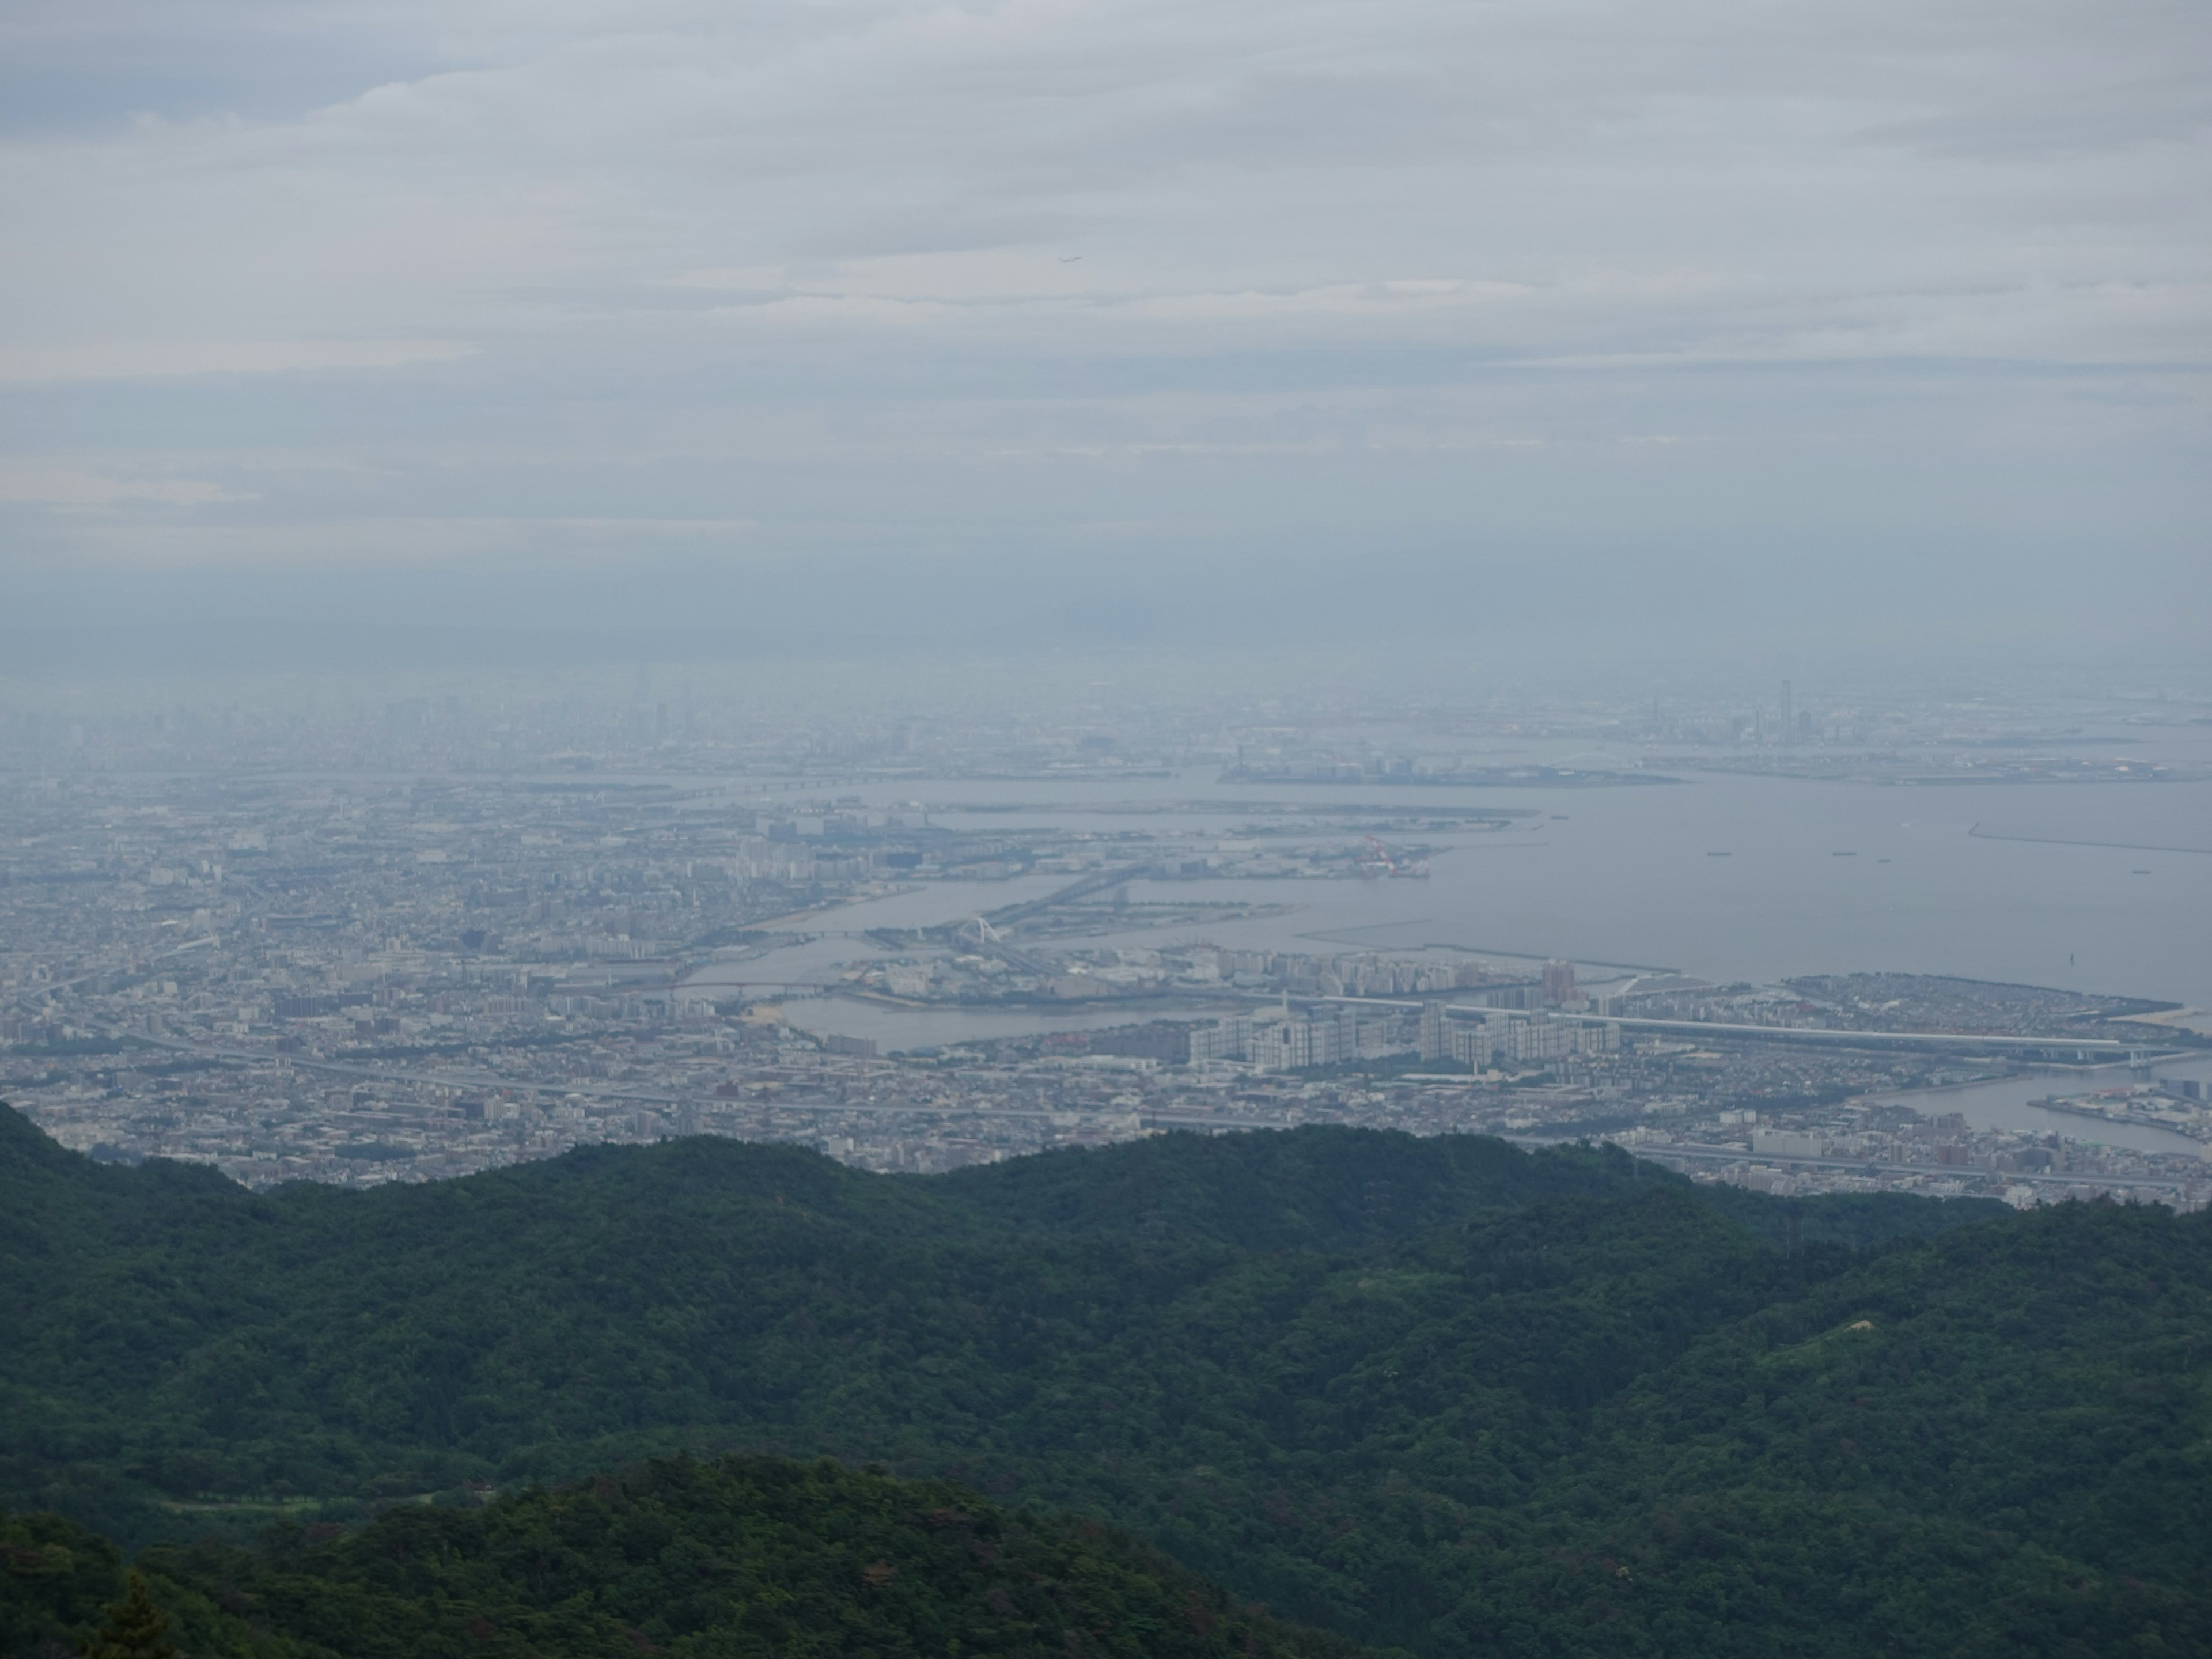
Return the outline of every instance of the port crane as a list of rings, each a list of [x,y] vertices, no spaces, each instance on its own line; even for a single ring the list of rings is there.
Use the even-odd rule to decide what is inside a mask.
[[[1406,860],[1393,854],[1382,841],[1370,833],[1364,836],[1366,848],[1358,857],[1357,866],[1362,875],[1397,878],[1422,878],[1429,875],[1426,860]]]

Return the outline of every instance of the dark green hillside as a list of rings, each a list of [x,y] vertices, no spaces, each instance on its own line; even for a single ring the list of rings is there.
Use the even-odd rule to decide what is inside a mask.
[[[107,1539],[56,1514],[9,1515],[0,1511],[0,1659],[67,1659],[80,1653],[104,1623],[103,1614],[126,1593],[123,1553]],[[155,1574],[149,1582],[173,1645],[189,1659],[244,1659],[247,1654],[289,1652],[289,1649],[257,1648],[244,1625],[197,1590]]]
[[[528,1490],[476,1510],[398,1505],[361,1529],[319,1539],[281,1532],[258,1553],[209,1544],[151,1550],[138,1564],[179,1646],[194,1656],[252,1654],[270,1659],[416,1659],[489,1654],[577,1659],[645,1653],[751,1659],[820,1655],[1130,1659],[1356,1659],[1364,1650],[1341,1638],[1282,1625],[1123,1534],[1090,1522],[1008,1514],[957,1486],[901,1482],[830,1463],[741,1457],[711,1463],[663,1462],[567,1488]],[[0,1517],[0,1659],[72,1651],[124,1589],[114,1547],[55,1516]]]
[[[680,1448],[834,1455],[1114,1521],[1285,1616],[1435,1656],[1522,1653],[2093,1651],[2202,1628],[2212,1565],[2211,1218],[2094,1204],[2029,1214],[1887,1197],[1788,1203],[1698,1188],[1613,1152],[1334,1130],[1154,1140],[927,1178],[864,1176],[802,1151],[707,1140],[610,1149],[433,1186],[249,1194],[193,1171],[94,1167],[0,1112],[0,1188],[28,1219],[0,1237],[0,1493],[16,1506],[55,1505],[136,1540],[208,1526],[246,1529],[290,1501],[356,1516],[368,1503],[488,1483],[564,1479]]]
[[[1419,1639],[1435,1651],[1573,1653],[1594,1630],[1635,1633],[1638,1652],[2212,1653],[2212,1217],[2101,1205],[2066,1206],[1951,1233],[1925,1248],[1889,1251],[1722,1326],[1607,1398],[1522,1504],[1468,1506],[1420,1540],[1411,1579],[1463,1592]]]
[[[1856,1251],[1875,1250],[1899,1242],[1929,1239],[1954,1229],[1996,1220],[2008,1213],[2006,1205],[1993,1198],[1968,1198],[1936,1201],[1900,1193],[1833,1194],[1803,1200],[1779,1200],[1742,1188],[1718,1185],[1701,1188],[1700,1197],[1717,1211],[1773,1244],[1790,1248],[1803,1245],[1839,1244]]]
[[[1759,1481],[1792,1491],[1875,1495],[1899,1508],[2042,1540],[2065,1554],[2115,1572],[2186,1581],[2212,1561],[2212,1217],[2102,1204],[2033,1212],[1999,1227],[1950,1235],[1928,1252],[1893,1255],[1718,1334],[1666,1373],[1627,1390],[1605,1415],[1590,1449],[1620,1497],[1658,1500],[1693,1478],[1724,1488]]]
[[[1039,1367],[1096,1371],[1094,1349],[1141,1368],[1146,1326],[1213,1278],[1254,1270],[1233,1248],[1171,1232],[1139,1238],[1028,1231],[969,1188],[864,1176],[798,1149],[696,1139],[651,1149],[602,1149],[462,1181],[351,1193],[307,1185],[253,1196],[204,1171],[155,1164],[124,1170],[70,1157],[8,1112],[0,1178],[28,1188],[24,1211],[43,1223],[10,1254],[9,1346],[0,1359],[10,1411],[0,1440],[15,1497],[43,1498],[39,1468],[112,1486],[117,1471],[159,1492],[389,1497],[517,1471],[571,1474],[714,1429],[748,1443],[933,1458],[946,1443],[981,1445],[991,1425],[1033,1404]],[[1475,1143],[1531,1189],[1638,1188],[1625,1158],[1566,1151],[1532,1158],[1495,1143]],[[1062,1160],[1116,1193],[1132,1188],[1142,1147]],[[1418,1151],[1410,1138],[1317,1132],[1271,1139]],[[1178,1138],[1185,1156],[1239,1145]]]
[[[1647,1182],[1678,1180],[1617,1154],[1562,1146],[1533,1157],[1489,1137],[1450,1137],[1431,1141],[1373,1131],[1310,1130],[1212,1138],[1174,1134],[1086,1152],[1016,1159],[952,1173],[936,1183],[944,1194],[1002,1224],[1025,1231],[1212,1242],[1250,1250],[1342,1251],[1434,1227],[1481,1210],[1521,1206],[1553,1197],[1626,1194]]]

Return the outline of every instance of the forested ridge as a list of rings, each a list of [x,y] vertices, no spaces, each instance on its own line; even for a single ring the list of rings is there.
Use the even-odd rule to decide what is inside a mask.
[[[830,1462],[736,1456],[711,1462],[667,1460],[557,1489],[532,1488],[473,1510],[396,1504],[361,1528],[278,1529],[253,1552],[204,1540],[145,1551],[137,1568],[180,1652],[258,1659],[437,1659],[489,1655],[556,1659],[659,1652],[681,1659],[799,1659],[836,1654],[1132,1659],[1353,1659],[1369,1652],[1342,1638],[1283,1625],[1124,1534],[1093,1522],[1011,1514],[945,1483],[906,1483]],[[0,1521],[0,1651],[27,1656],[83,1641],[122,1583],[122,1565],[112,1544],[52,1516]]]
[[[137,1544],[216,1528],[238,1538],[289,1501],[343,1521],[412,1499],[574,1480],[688,1449],[879,1462],[902,1478],[957,1480],[1000,1504],[1100,1517],[1285,1618],[1424,1655],[2212,1651],[2212,1222],[2101,1203],[2031,1212],[1891,1197],[1784,1201],[1698,1188],[1614,1151],[1330,1129],[1156,1139],[923,1178],[866,1176],[801,1150],[705,1140],[582,1151],[551,1162],[424,1186],[248,1193],[204,1170],[93,1164],[0,1110],[0,1503],[61,1512]]]

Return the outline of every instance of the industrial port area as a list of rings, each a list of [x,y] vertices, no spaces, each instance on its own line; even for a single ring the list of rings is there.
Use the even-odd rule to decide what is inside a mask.
[[[869,1170],[932,1171],[1054,1146],[1316,1122],[1615,1143],[1694,1177],[1784,1193],[1879,1190],[1996,1196],[2021,1206],[2101,1194],[2196,1208],[2208,1198],[2207,1039],[2179,1004],[1948,975],[1852,972],[1729,982],[1661,966],[1498,950],[1425,915],[1431,877],[1513,882],[1515,849],[1558,842],[1591,790],[1696,788],[1632,769],[1523,765],[1504,799],[1457,799],[1502,770],[1448,757],[1418,790],[1334,792],[1321,784],[1410,779],[1415,763],[1371,757],[1324,776],[1311,735],[1202,732],[1164,716],[1136,732],[968,733],[719,746],[662,706],[615,727],[610,749],[370,775],[319,769],[297,733],[290,765],[146,767],[135,726],[44,746],[40,766],[0,781],[10,834],[0,854],[0,1093],[64,1145],[104,1158],[202,1161],[247,1184],[419,1181],[555,1155],[578,1145],[705,1133],[801,1142]],[[494,743],[459,714],[425,703],[391,708],[376,731],[394,747]],[[274,740],[260,726],[185,726],[168,739],[254,750]],[[1339,889],[1405,921],[1348,922],[1312,896]],[[1809,753],[1771,744],[1714,757],[1784,764]],[[1959,1109],[2011,1085],[2004,1112]]]

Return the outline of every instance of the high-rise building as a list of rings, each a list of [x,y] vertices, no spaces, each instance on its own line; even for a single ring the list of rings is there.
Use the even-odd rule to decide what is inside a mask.
[[[1211,1060],[1242,1060],[1247,1058],[1252,1024],[1246,1017],[1237,1016],[1220,1019],[1209,1025],[1197,1025],[1191,1028],[1188,1038],[1189,1058],[1194,1061]]]
[[[1575,978],[1572,964],[1567,961],[1555,959],[1546,963],[1542,971],[1541,991],[1545,1005],[1557,1006],[1573,1000],[1577,995]]]
[[[1786,745],[1795,742],[1796,727],[1792,711],[1792,688],[1790,680],[1784,679],[1781,687],[1780,722],[1780,741]]]
[[[1450,1057],[1480,1069],[1501,1062],[1516,1066],[1570,1055],[1617,1053],[1620,1046],[1620,1026],[1609,1022],[1602,1024],[1563,1020],[1541,1013],[1523,1019],[1497,1015],[1485,1019],[1455,1022],[1446,1036]]]
[[[1494,1022],[1486,1018],[1456,1022],[1447,1030],[1448,1057],[1479,1071],[1488,1069],[1494,1062],[1505,1022]]]
[[[1356,1039],[1356,1031],[1345,1029],[1351,1022],[1339,1016],[1323,1016],[1304,1019],[1291,1018],[1255,1023],[1248,1043],[1248,1058],[1263,1071],[1288,1071],[1335,1063],[1346,1057],[1346,1050]]]

